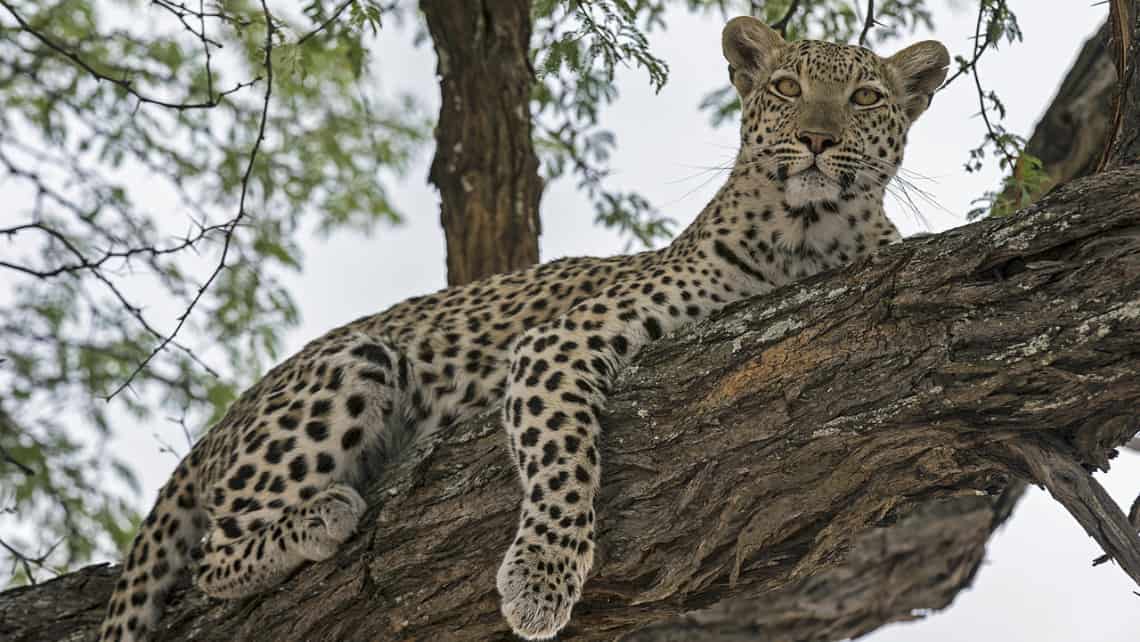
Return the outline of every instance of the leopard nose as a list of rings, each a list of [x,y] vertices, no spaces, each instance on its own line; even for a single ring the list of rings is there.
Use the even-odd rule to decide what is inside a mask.
[[[822,153],[829,148],[835,146],[837,142],[836,138],[830,134],[817,132],[803,132],[798,136],[798,140],[806,145],[813,153],[818,154]]]

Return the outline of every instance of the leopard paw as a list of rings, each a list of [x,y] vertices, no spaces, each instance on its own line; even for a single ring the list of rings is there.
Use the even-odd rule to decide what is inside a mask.
[[[568,549],[546,544],[516,542],[508,552],[498,572],[497,585],[502,600],[501,611],[515,633],[526,640],[547,640],[553,638],[569,621],[574,604],[580,599],[582,586],[590,561]]]

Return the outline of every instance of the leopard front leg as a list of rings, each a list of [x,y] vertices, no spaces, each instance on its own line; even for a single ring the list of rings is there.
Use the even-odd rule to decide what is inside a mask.
[[[498,571],[497,584],[502,600],[502,612],[517,635],[530,640],[551,639],[568,623],[574,604],[579,600],[594,558],[595,520],[594,501],[600,482],[599,440],[599,414],[613,375],[641,345],[662,335],[664,306],[605,295],[573,309],[560,318],[526,332],[517,345],[512,363],[503,416],[524,491],[517,533]],[[619,288],[610,292],[623,295],[627,289]]]
[[[504,415],[515,460],[525,490],[517,534],[499,570],[497,582],[502,601],[502,612],[516,633],[527,639],[550,639],[568,623],[573,605],[578,601],[593,560],[594,522],[593,501],[597,490],[600,470],[596,441],[599,429],[597,408],[601,401],[597,375],[581,356],[575,361],[581,369],[553,361],[558,356],[576,353],[574,340],[546,339],[541,333],[524,337],[515,356]]]

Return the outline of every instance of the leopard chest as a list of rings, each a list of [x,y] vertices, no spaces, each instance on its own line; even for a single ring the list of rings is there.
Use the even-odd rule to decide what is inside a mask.
[[[845,207],[827,203],[798,208],[786,208],[784,219],[769,231],[768,237],[770,252],[775,258],[775,279],[782,284],[846,264],[897,238],[897,232],[880,210],[855,206]]]

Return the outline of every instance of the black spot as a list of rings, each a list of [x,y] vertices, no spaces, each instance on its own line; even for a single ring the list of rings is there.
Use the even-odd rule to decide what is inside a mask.
[[[361,443],[363,435],[363,430],[359,427],[352,427],[344,433],[341,440],[341,444],[344,449],[348,450],[355,447]]]
[[[290,478],[294,481],[302,481],[306,476],[308,472],[308,464],[304,454],[298,454],[289,464]]]
[[[575,453],[578,451],[580,444],[580,440],[578,437],[571,435],[567,435],[564,442],[565,444],[566,451],[571,454]]]
[[[270,464],[278,464],[282,459],[283,454],[282,443],[280,440],[274,440],[269,442],[264,457],[266,462]]]
[[[564,375],[560,372],[553,372],[544,384],[547,390],[552,392],[557,390]]]
[[[391,361],[382,347],[376,344],[366,344],[354,348],[351,352],[352,355],[363,358],[371,362],[384,367],[391,367]]]
[[[521,436],[520,441],[523,446],[532,447],[537,445],[540,434],[540,431],[536,428],[531,427],[527,429]]]
[[[644,326],[651,340],[657,340],[663,335],[663,331],[659,321],[654,317],[649,317],[644,322]]]
[[[269,492],[280,494],[286,490],[286,485],[283,477],[277,474],[269,486]],[[269,503],[269,507],[273,507],[274,501],[281,501],[279,500],[274,500]]]
[[[314,441],[320,442],[326,439],[329,434],[329,429],[326,423],[318,421],[311,421],[306,424],[305,431],[308,436]]]
[[[327,387],[331,390],[335,391],[339,390],[343,383],[343,367],[337,365],[333,370]]]
[[[558,455],[558,446],[552,441],[548,441],[543,446],[543,457],[540,463],[544,466],[549,466],[555,461]]]
[[[268,433],[260,433],[251,440],[245,449],[245,454],[252,454],[258,450],[268,439]]]
[[[327,399],[322,399],[314,402],[311,408],[310,413],[312,417],[320,417],[328,414],[332,407],[332,402]]]
[[[320,473],[327,473],[332,472],[335,468],[335,458],[330,454],[326,452],[322,452],[317,455],[316,462],[316,470]]]
[[[361,378],[368,380],[381,385],[387,385],[387,378],[383,370],[375,369],[365,369],[367,370],[362,370],[358,373]]]
[[[557,411],[548,418],[546,424],[548,429],[555,430],[560,429],[567,419],[567,415],[561,411]]]
[[[366,404],[365,400],[362,395],[350,395],[346,403],[347,408],[350,414],[353,418],[357,417],[364,411]]]
[[[218,525],[222,530],[226,537],[233,539],[236,539],[242,535],[242,530],[235,517],[226,517],[218,521]]]
[[[541,415],[545,408],[545,404],[541,398],[537,396],[532,396],[527,402],[527,409],[535,416]]]

